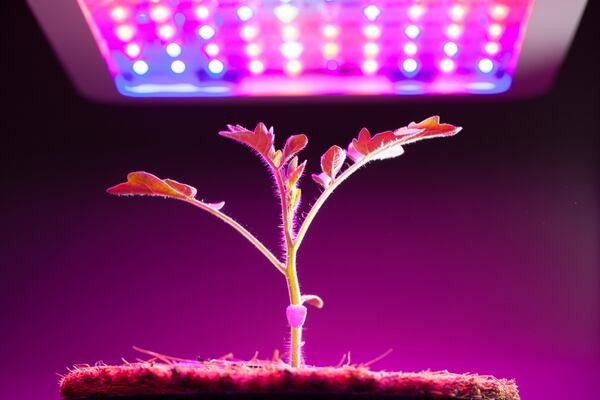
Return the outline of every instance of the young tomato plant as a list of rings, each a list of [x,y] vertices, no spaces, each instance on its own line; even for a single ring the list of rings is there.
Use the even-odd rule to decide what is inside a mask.
[[[423,139],[455,135],[461,127],[441,123],[436,115],[418,123],[413,123],[393,131],[385,131],[372,136],[366,128],[362,129],[357,137],[352,140],[346,150],[335,145],[328,149],[321,158],[321,173],[311,175],[313,180],[322,187],[322,191],[302,221],[297,221],[297,213],[300,202],[301,192],[298,183],[305,170],[306,161],[300,162],[297,155],[308,143],[308,137],[302,134],[289,137],[282,150],[275,150],[273,128],[268,129],[261,123],[252,131],[238,125],[228,126],[228,130],[220,132],[221,136],[232,139],[250,147],[263,159],[275,181],[281,206],[282,234],[286,251],[282,261],[277,257],[251,233],[231,217],[221,211],[225,203],[208,203],[195,198],[197,192],[194,187],[169,179],[161,179],[147,172],[133,172],[127,175],[127,181],[107,189],[108,193],[119,195],[146,195],[168,197],[186,202],[212,214],[239,232],[261,252],[286,279],[290,301],[285,313],[291,330],[291,367],[302,366],[302,328],[306,319],[307,309],[305,303],[322,309],[324,302],[319,296],[301,293],[297,272],[296,259],[299,249],[310,226],[321,207],[337,187],[360,168],[372,161],[398,157],[404,153],[403,146]],[[344,170],[345,161],[351,159]]]

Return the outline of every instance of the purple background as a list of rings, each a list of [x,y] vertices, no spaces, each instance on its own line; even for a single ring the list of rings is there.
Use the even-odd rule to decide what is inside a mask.
[[[343,353],[351,350],[353,362],[366,362],[393,347],[394,352],[373,367],[391,370],[447,369],[516,378],[524,400],[594,398],[599,370],[600,344],[598,129],[596,123],[599,60],[587,51],[595,36],[589,9],[555,89],[543,98],[498,103],[478,100],[406,104],[371,100],[364,104],[315,104],[161,108],[123,107],[87,103],[76,95],[25,6],[12,6],[3,48],[11,54],[2,67],[9,80],[4,96],[12,99],[2,119],[2,181],[0,310],[1,397],[15,399],[56,399],[58,375],[75,363],[117,362],[134,359],[133,345],[180,357],[217,357],[229,352],[247,359],[257,350],[267,358],[275,348],[285,349],[287,292],[282,277],[237,233],[207,214],[177,201],[137,198],[116,199],[104,193],[104,189],[123,180],[127,172],[142,169],[194,185],[207,201],[227,200],[226,209],[274,250],[279,248],[277,203],[272,197],[272,185],[260,162],[247,150],[215,135],[227,123],[255,124],[259,119],[276,126],[280,144],[286,134],[309,133],[311,142],[303,154],[314,173],[321,153],[331,144],[346,145],[364,124],[375,131],[397,127],[435,113],[465,129],[458,137],[410,145],[401,158],[371,165],[358,173],[334,194],[314,223],[298,258],[304,292],[320,294],[327,304],[323,310],[310,309],[305,336],[307,362],[319,365],[337,364]],[[305,178],[304,204],[309,204],[319,191]],[[19,45],[8,38],[27,37]]]

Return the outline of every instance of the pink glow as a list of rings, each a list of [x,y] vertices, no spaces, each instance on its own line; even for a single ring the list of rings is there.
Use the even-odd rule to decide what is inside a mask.
[[[398,0],[346,2],[294,0],[279,3],[241,0],[208,1],[184,0],[177,2],[154,0],[81,0],[80,5],[95,36],[120,93],[127,96],[215,96],[294,95],[334,94],[405,94],[404,88],[420,88],[411,94],[460,93],[496,93],[509,89],[532,0],[468,0],[456,2]],[[276,88],[250,90],[246,77],[268,76],[270,81],[285,82]],[[178,60],[185,68],[172,68],[173,58],[165,48],[174,41],[182,47]],[[494,63],[494,71],[483,76],[477,62],[485,57]],[[147,73],[138,74],[133,64],[141,58],[148,66]],[[443,45],[451,40],[461,52],[449,55]],[[300,90],[293,81],[301,78],[305,86]],[[410,69],[415,65],[419,67],[407,77],[405,65]],[[344,85],[348,81],[361,82],[360,87]],[[219,73],[211,62],[218,55]],[[452,65],[441,60],[450,56]],[[407,56],[415,59],[406,65]]]

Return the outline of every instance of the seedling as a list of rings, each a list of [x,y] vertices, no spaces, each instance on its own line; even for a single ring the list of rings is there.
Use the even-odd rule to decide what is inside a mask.
[[[218,134],[246,145],[255,151],[265,163],[275,182],[281,206],[282,230],[285,252],[283,261],[277,257],[252,234],[235,220],[223,212],[224,202],[209,203],[196,199],[197,190],[193,187],[170,179],[161,179],[147,172],[132,172],[127,177],[127,181],[107,189],[108,193],[119,195],[146,195],[168,197],[186,202],[212,214],[234,228],[255,246],[286,279],[290,301],[285,313],[291,330],[291,346],[290,365],[295,368],[303,364],[302,351],[302,330],[307,314],[305,303],[320,309],[325,304],[319,296],[301,293],[297,272],[296,257],[307,232],[319,210],[337,187],[359,169],[372,161],[394,158],[404,154],[403,146],[424,139],[448,136],[458,133],[462,128],[439,123],[439,117],[435,116],[418,123],[413,123],[393,131],[385,131],[372,136],[366,128],[362,129],[357,137],[351,141],[346,150],[336,145],[329,148],[321,157],[321,173],[312,174],[312,179],[321,186],[322,191],[304,218],[299,220],[298,215],[301,193],[298,183],[305,170],[306,161],[300,162],[297,154],[307,146],[308,137],[302,134],[289,136],[282,150],[275,150],[273,128],[268,129],[262,122],[252,131],[237,125],[229,127]]]

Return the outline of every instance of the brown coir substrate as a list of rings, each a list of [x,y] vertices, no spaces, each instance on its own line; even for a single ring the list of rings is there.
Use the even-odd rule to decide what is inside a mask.
[[[76,367],[60,381],[61,396],[66,400],[84,399],[147,400],[235,399],[302,400],[312,398],[345,399],[400,399],[404,400],[437,399],[462,399],[519,400],[518,390],[515,381],[474,374],[457,374],[444,371],[435,372],[425,371],[417,373],[395,372],[375,372],[361,366],[288,368],[284,363],[258,362],[249,363],[215,360],[211,361],[161,363],[155,362],[128,363],[116,366],[105,365]]]

